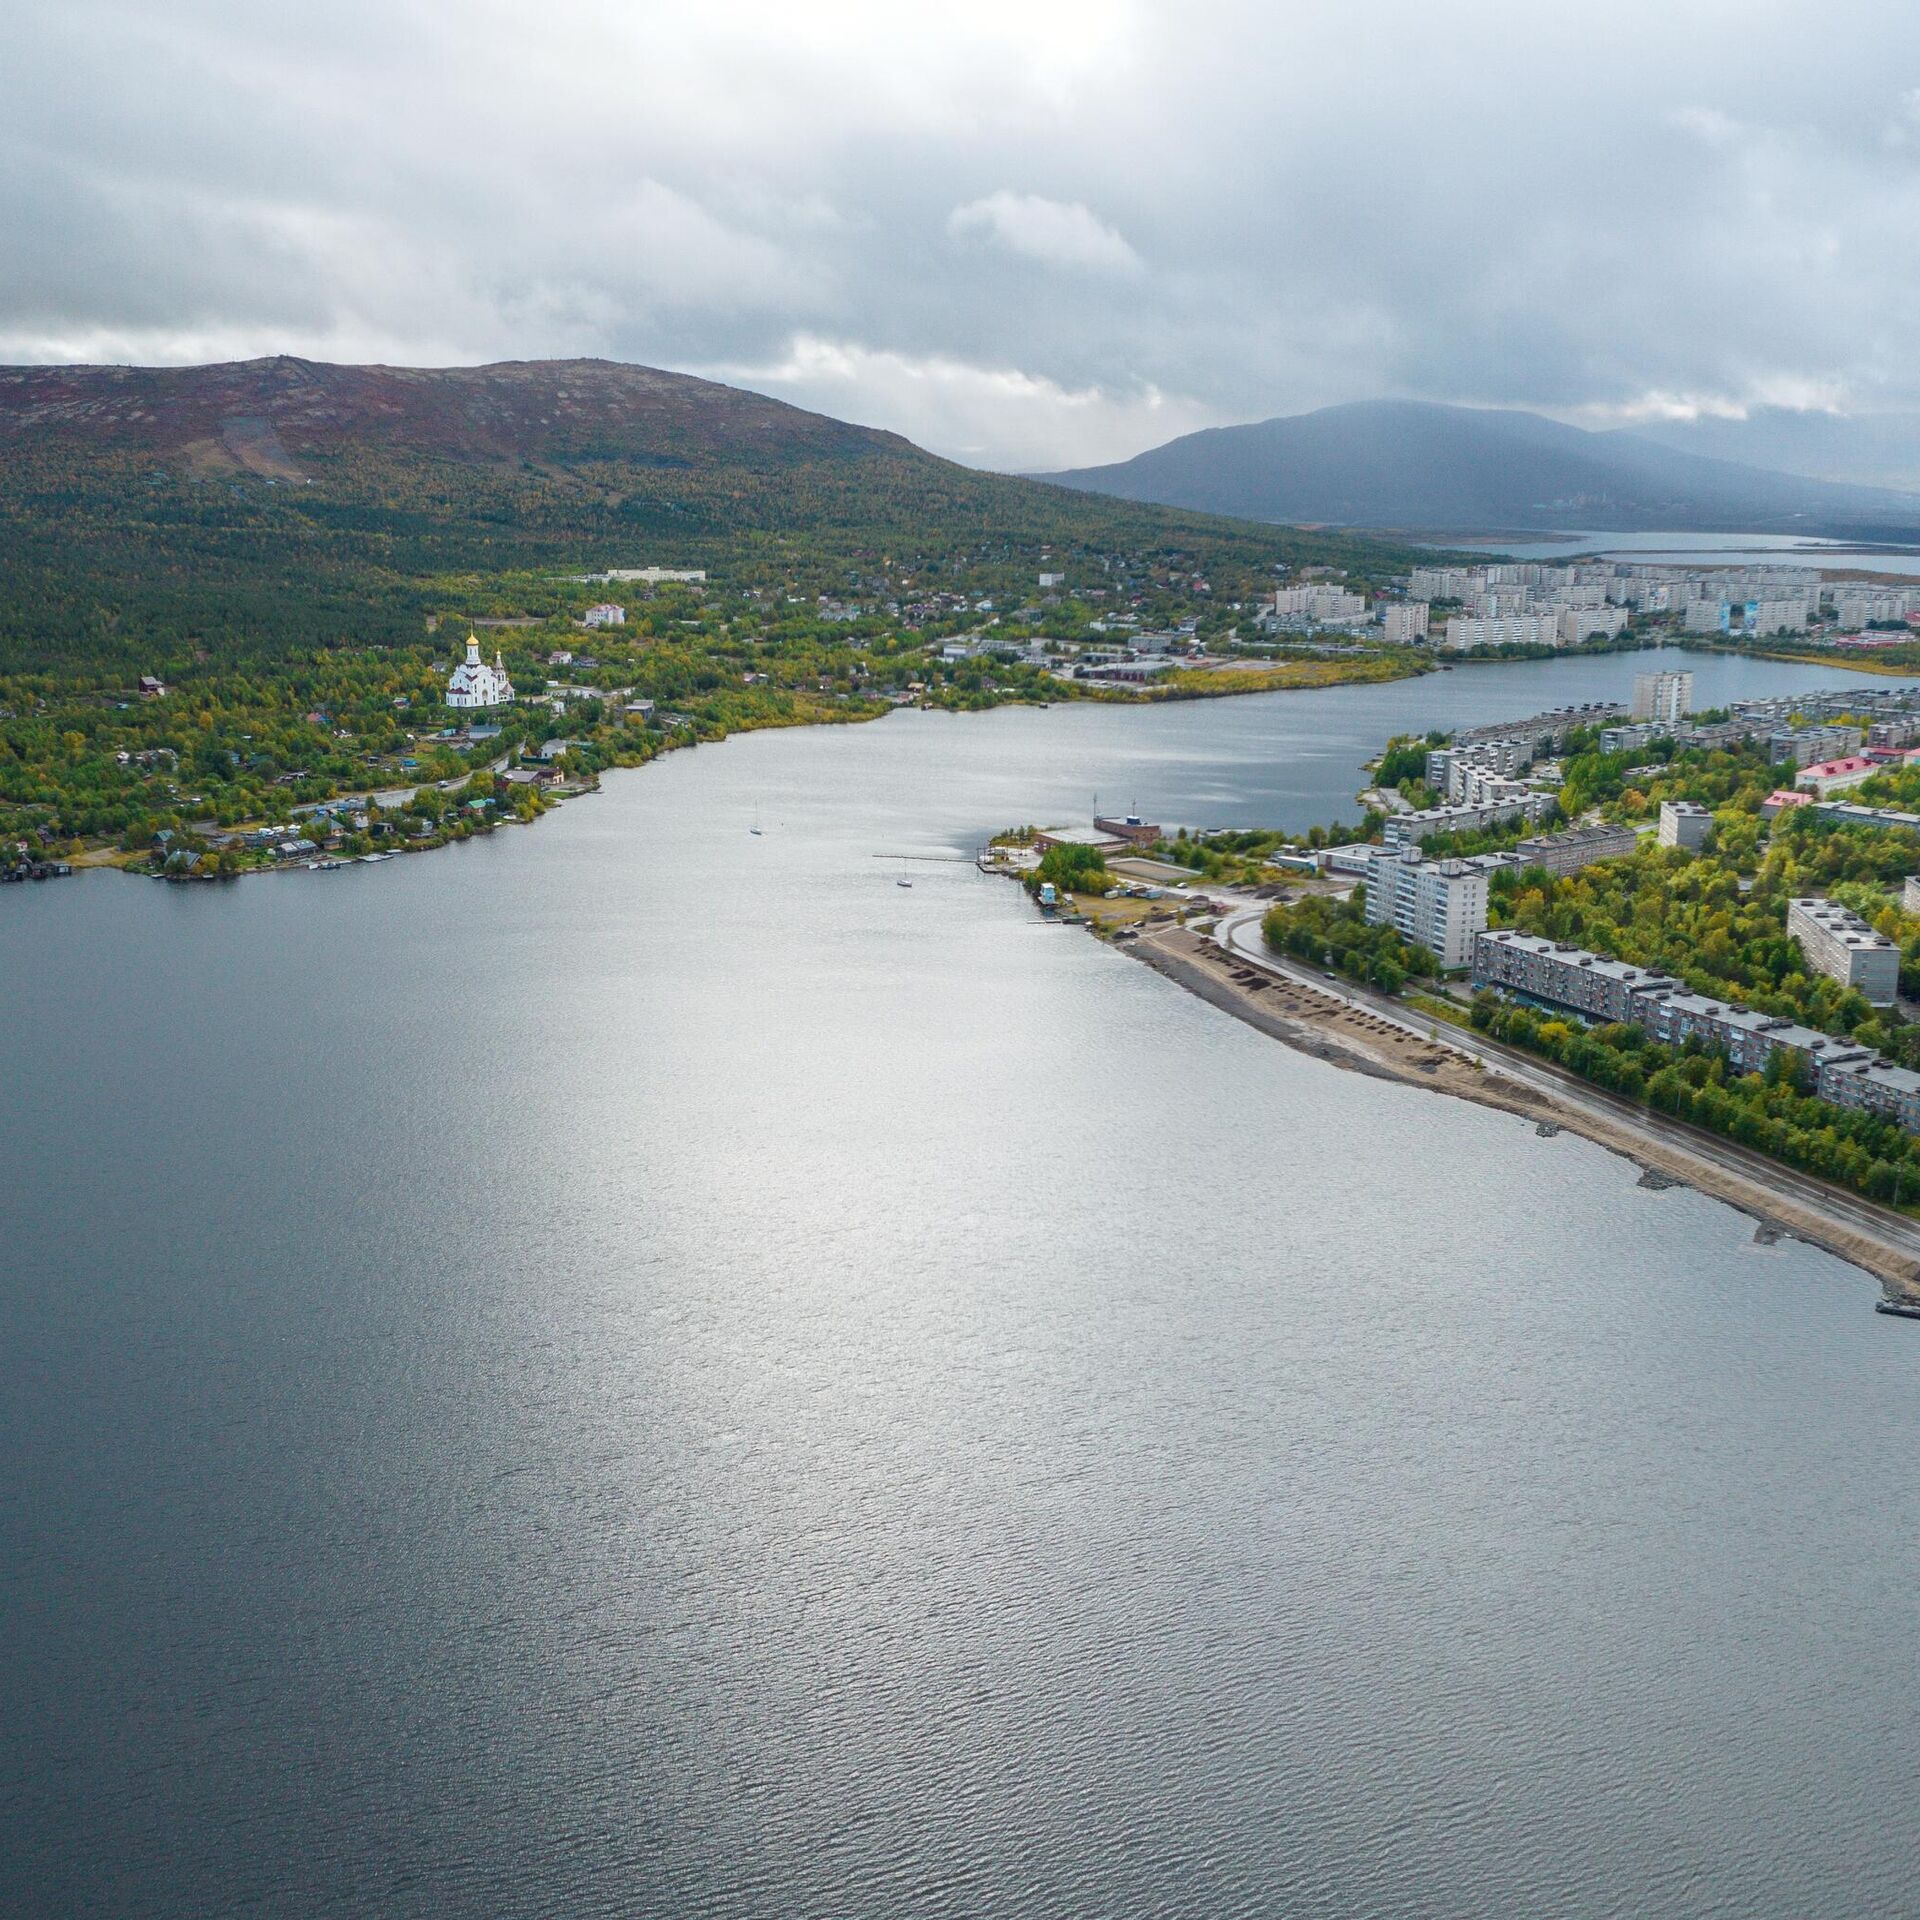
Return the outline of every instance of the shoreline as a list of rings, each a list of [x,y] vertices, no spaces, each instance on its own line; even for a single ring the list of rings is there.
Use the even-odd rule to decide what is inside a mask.
[[[508,826],[533,826],[565,802],[597,793],[608,773],[641,771],[667,756],[704,745],[720,745],[736,735],[799,728],[872,725],[906,709],[964,715],[1016,707],[1043,710],[1052,705],[1079,704],[1141,708],[1270,693],[1321,692],[1354,685],[1387,685],[1435,672],[1434,664],[1416,660],[1385,673],[1349,670],[1336,663],[1284,663],[1277,669],[1225,666],[1210,670],[1231,683],[1211,687],[1182,681],[1158,687],[1076,686],[1064,682],[1057,699],[1018,697],[989,699],[976,706],[939,701],[891,702],[864,709],[775,717],[736,724],[717,734],[662,743],[644,757],[614,761],[591,776],[591,784],[556,793],[532,817],[490,820],[459,834],[374,848],[387,856],[430,854]],[[113,871],[180,884],[202,884],[249,878],[260,874],[309,871],[306,858],[282,864],[250,866],[229,874],[198,873],[168,874],[144,865],[150,851],[100,843],[59,855],[72,872]],[[473,779],[493,769],[474,768],[465,781],[432,783],[448,794],[464,790]],[[357,863],[363,855],[329,856],[323,851],[317,858],[323,869]]]
[[[1182,928],[1142,934],[1124,949],[1162,976],[1283,1044],[1342,1069],[1456,1098],[1531,1120],[1543,1133],[1567,1130],[1638,1165],[1646,1187],[1682,1185],[1722,1202],[1754,1221],[1760,1245],[1785,1235],[1816,1247],[1877,1278],[1889,1304],[1920,1307],[1920,1228],[1787,1169],[1756,1158],[1716,1136],[1696,1135],[1678,1123],[1571,1090],[1559,1094],[1480,1061],[1447,1037],[1423,1039],[1400,1022],[1298,977],[1293,968],[1260,967],[1221,948],[1214,939]]]

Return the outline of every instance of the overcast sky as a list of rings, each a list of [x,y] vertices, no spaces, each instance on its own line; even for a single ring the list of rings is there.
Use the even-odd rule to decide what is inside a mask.
[[[1380,394],[1537,407],[1587,423],[1773,401],[1871,411],[1920,403],[1920,7],[1911,0],[1131,0],[458,0],[140,0],[15,0],[0,10],[0,360],[201,361],[276,352],[426,364],[593,353],[715,375],[915,438],[978,464],[1044,468],[1121,457],[1192,428]]]

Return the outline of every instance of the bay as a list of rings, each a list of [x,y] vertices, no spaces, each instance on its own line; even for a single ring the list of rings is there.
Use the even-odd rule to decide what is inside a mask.
[[[1359,758],[1388,734],[1614,695],[1667,653],[1471,669],[1409,683],[1144,709],[1074,706],[749,736],[661,761],[527,829],[380,866],[186,889],[98,874],[0,898],[0,1645],[0,1910],[38,1915],[1895,1914],[1908,1910],[1917,1849],[1896,1812],[1920,1762],[1906,1643],[1919,1569],[1914,1328],[1874,1316],[1866,1277],[1687,1191],[1645,1192],[1629,1164],[1564,1135],[1341,1072],[1266,1041],[956,860],[998,826],[1112,806],[1213,825],[1350,816]],[[1694,655],[1700,702],[1833,683],[1819,670]]]

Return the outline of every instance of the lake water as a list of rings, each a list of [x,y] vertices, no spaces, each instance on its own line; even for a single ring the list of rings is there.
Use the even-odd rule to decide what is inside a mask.
[[[1308,819],[1345,800],[1384,733],[1618,693],[1644,656],[1468,669],[1414,683],[1141,710],[1069,707],[749,736],[625,775],[531,829],[380,866],[184,890],[101,874],[0,896],[0,1912],[32,1916],[601,1916],[1888,1915],[1911,1913],[1919,1851],[1904,1810],[1920,1757],[1909,1635],[1920,1581],[1920,1328],[1872,1315],[1869,1280],[1688,1191],[1645,1192],[1627,1162],[1507,1117],[1342,1073],[1263,1039],[962,864],[873,857],[967,849],[999,824],[1129,804],[1174,820]],[[1809,670],[1699,658],[1702,700],[1818,683]]]
[[[1920,576],[1920,548],[1898,545],[1864,546],[1832,539],[1787,534],[1589,531],[1547,534],[1502,541],[1468,540],[1457,543],[1460,547],[1527,560],[1561,560],[1581,553],[1638,563],[1710,567],[1747,567],[1777,565]]]

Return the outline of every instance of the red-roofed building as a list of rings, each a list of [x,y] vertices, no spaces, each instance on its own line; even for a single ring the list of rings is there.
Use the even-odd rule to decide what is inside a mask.
[[[1795,781],[1796,788],[1824,797],[1836,792],[1860,785],[1880,770],[1875,762],[1861,755],[1852,755],[1844,758],[1812,764],[1801,770]]]
[[[1790,789],[1775,789],[1763,803],[1761,810],[1763,817],[1771,820],[1784,810],[1812,804],[1814,797],[1812,793]]]

